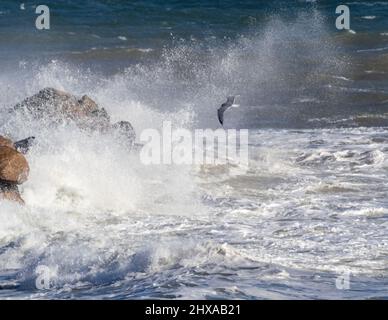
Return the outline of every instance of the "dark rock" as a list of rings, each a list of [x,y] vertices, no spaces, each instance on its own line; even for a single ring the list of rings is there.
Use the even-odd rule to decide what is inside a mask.
[[[131,123],[124,121],[119,122],[113,125],[110,122],[110,118],[105,109],[98,106],[95,101],[86,95],[83,96],[79,99],[73,95],[53,88],[45,88],[36,94],[27,98],[12,109],[16,112],[20,112],[28,116],[38,120],[42,119],[47,122],[53,124],[68,122],[72,122],[82,129],[98,130],[102,132],[108,132],[116,134],[124,142],[128,145],[133,146],[135,141],[136,135]]]
[[[28,137],[28,138],[15,142],[13,145],[16,150],[24,154],[26,154],[29,150],[33,144],[35,140],[35,137]]]
[[[110,118],[106,111],[98,106],[92,99],[85,95],[80,99],[68,93],[52,88],[45,88],[36,94],[27,98],[23,101],[15,106],[13,110],[24,113],[36,119],[43,119],[52,123],[73,122],[82,128],[87,128],[101,130],[106,130],[110,125]]]
[[[132,147],[135,144],[136,134],[134,129],[130,122],[126,121],[121,121],[119,122],[114,124],[112,127],[114,134],[118,135],[121,141]]]
[[[0,200],[7,200],[17,202],[24,205],[24,201],[21,196],[17,185],[6,182],[0,181]]]

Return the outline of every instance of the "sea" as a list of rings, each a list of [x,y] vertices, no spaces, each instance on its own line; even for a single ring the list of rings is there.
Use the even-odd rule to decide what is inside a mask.
[[[0,201],[0,299],[388,299],[388,1],[333,1],[329,0],[259,1],[216,0],[212,1],[174,0],[125,1],[115,0],[50,0],[45,3],[50,11],[50,29],[36,29],[36,7],[45,1],[21,1],[1,0],[0,5],[0,133],[16,140],[35,135],[35,144],[26,156],[31,168],[28,181],[19,187],[25,206],[5,201]],[[229,95],[238,95],[238,107],[225,112],[224,129],[249,129],[249,167],[234,165],[145,165],[137,153],[130,150],[112,135],[82,130],[71,124],[53,126],[40,119],[26,119],[8,111],[17,103],[48,86],[80,96],[87,94],[109,113],[113,122],[130,120],[139,138],[145,129],[161,130],[164,121],[170,121],[175,128],[220,130],[216,111]],[[340,30],[336,27],[338,5],[349,7],[350,27]]]

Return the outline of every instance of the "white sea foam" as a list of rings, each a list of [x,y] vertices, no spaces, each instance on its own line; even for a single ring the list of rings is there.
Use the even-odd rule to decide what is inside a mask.
[[[86,132],[67,125],[52,128],[39,121],[30,121],[2,112],[0,130],[18,139],[35,134],[37,143],[27,156],[31,167],[30,179],[20,188],[27,203],[25,207],[6,202],[0,202],[0,287],[11,287],[6,293],[0,289],[1,298],[11,293],[18,297],[42,298],[87,297],[131,298],[135,297],[224,298],[314,297],[318,292],[328,299],[340,295],[334,285],[335,271],[346,269],[372,279],[386,275],[387,225],[384,221],[386,201],[386,131],[378,128],[294,130],[259,130],[251,133],[250,166],[247,172],[228,167],[146,166],[113,136]],[[342,74],[342,64],[334,58],[332,45],[305,39],[305,24],[291,26],[281,21],[273,21],[262,33],[241,38],[226,48],[214,49],[204,58],[192,44],[183,43],[165,51],[160,60],[153,64],[132,66],[110,77],[57,60],[36,66],[29,62],[15,72],[0,74],[0,104],[3,110],[45,87],[53,87],[79,95],[88,94],[110,113],[113,121],[130,120],[138,134],[145,128],[161,128],[163,120],[172,120],[177,127],[191,128],[217,125],[215,110],[231,90],[241,93],[249,101],[260,101],[276,97],[270,86],[263,88],[263,81],[288,89],[302,86],[289,80],[289,75],[301,71],[295,60],[300,56],[293,43],[303,43],[305,55],[315,57],[319,64],[310,66],[308,79],[301,77],[303,85],[321,84],[320,76],[323,69],[329,74]],[[43,292],[35,290],[36,269],[40,265],[56,272],[55,288]],[[325,34],[318,16],[313,16],[313,28]],[[273,293],[273,283],[288,288],[281,293]],[[284,100],[291,101],[285,89]]]
[[[376,19],[376,16],[364,16],[361,18],[368,20],[372,20]]]

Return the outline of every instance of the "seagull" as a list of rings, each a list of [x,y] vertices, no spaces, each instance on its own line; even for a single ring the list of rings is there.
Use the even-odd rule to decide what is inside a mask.
[[[227,101],[221,105],[221,107],[217,110],[218,112],[218,118],[221,125],[223,125],[224,119],[224,112],[231,107],[239,107],[239,105],[238,104],[234,104],[235,100],[235,98],[239,96],[231,96],[227,97]]]

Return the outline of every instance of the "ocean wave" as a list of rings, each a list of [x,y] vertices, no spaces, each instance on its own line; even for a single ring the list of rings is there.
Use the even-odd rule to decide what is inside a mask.
[[[336,290],[333,283],[338,271],[348,270],[366,277],[367,286],[386,274],[387,225],[385,221],[387,157],[385,114],[360,113],[360,109],[354,110],[359,115],[332,113],[345,94],[386,94],[384,90],[358,87],[357,77],[349,76],[347,59],[342,56],[321,15],[314,11],[298,15],[298,22],[275,18],[264,28],[240,36],[232,41],[212,39],[211,45],[177,38],[160,52],[146,46],[92,47],[89,51],[57,57],[51,61],[22,59],[17,68],[0,74],[0,131],[16,139],[34,135],[37,142],[27,157],[32,169],[29,181],[20,188],[27,206],[0,202],[0,289],[0,296],[39,298],[222,298],[315,297],[319,291],[326,299],[348,294]],[[144,166],[136,153],[125,148],[114,136],[82,131],[71,125],[52,127],[41,121],[30,120],[7,113],[8,108],[45,87],[53,87],[79,95],[87,94],[108,111],[113,121],[130,120],[138,134],[148,128],[161,129],[164,120],[171,120],[176,128],[219,128],[215,111],[229,94],[241,93],[242,106],[251,106],[247,117],[256,129],[263,119],[287,126],[290,122],[300,129],[263,129],[250,131],[250,160],[248,168],[179,166]],[[91,69],[81,63],[107,56],[109,62],[114,55],[125,60],[134,52],[143,56],[155,53],[156,58],[128,65],[112,73]],[[38,291],[36,287],[37,271],[41,266],[54,276],[53,290]],[[240,117],[240,112],[226,120],[229,127],[246,127],[250,122]],[[324,123],[317,129],[302,129],[299,121]],[[361,287],[356,297],[369,297],[370,291]],[[274,283],[288,288],[280,293],[274,293]],[[72,58],[90,54],[84,61]],[[313,38],[306,34],[306,27],[317,37]]]

